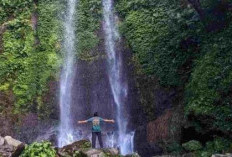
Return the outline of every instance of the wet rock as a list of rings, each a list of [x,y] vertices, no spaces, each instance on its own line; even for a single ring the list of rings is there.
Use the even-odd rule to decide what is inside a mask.
[[[41,133],[41,135],[37,137],[35,141],[40,142],[45,141],[49,141],[54,145],[56,145],[58,143],[57,139],[58,131],[56,127],[53,126],[51,127],[47,130]]]
[[[88,157],[105,157],[106,156],[104,152],[102,151],[104,150],[96,149],[90,149],[82,152]]]
[[[86,140],[80,140],[82,141],[77,141],[69,145],[65,146],[61,148],[57,148],[57,153],[59,157],[75,156],[86,157],[100,157],[111,156],[115,156],[119,155],[119,150],[117,148],[113,148],[95,149],[91,148],[91,144],[90,141]]]
[[[104,149],[104,152],[107,154],[114,155],[118,155],[119,153],[119,149],[113,148],[107,148],[109,149]]]
[[[82,150],[82,153],[88,157],[100,157],[111,156],[115,156],[119,155],[119,150],[115,148],[106,148],[104,149],[90,149]]]
[[[161,149],[158,145],[154,144],[150,144],[147,140],[147,126],[145,125],[143,126],[141,126],[136,129],[134,141],[135,143],[135,150],[143,157],[149,157],[157,155],[161,155],[163,152],[162,147]]]

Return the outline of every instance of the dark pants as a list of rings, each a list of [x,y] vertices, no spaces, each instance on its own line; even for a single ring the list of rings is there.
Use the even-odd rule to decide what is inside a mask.
[[[103,144],[102,139],[101,132],[92,132],[92,148],[95,148],[96,144],[96,135],[98,138],[98,140],[101,148],[103,148]]]

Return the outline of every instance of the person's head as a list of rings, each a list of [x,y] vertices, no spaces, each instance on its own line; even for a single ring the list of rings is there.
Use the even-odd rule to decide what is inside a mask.
[[[95,112],[94,115],[94,117],[98,117],[98,112]]]

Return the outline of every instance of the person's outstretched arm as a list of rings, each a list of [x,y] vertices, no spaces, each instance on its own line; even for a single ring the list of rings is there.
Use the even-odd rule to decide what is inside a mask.
[[[78,121],[79,124],[84,124],[88,122],[87,120],[82,120],[84,121]]]
[[[116,123],[115,122],[114,120],[104,119],[102,120],[105,122],[112,123]]]

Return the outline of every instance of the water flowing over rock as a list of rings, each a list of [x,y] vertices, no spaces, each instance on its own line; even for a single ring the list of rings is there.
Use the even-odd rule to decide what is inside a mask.
[[[61,72],[60,87],[60,118],[60,130],[58,140],[58,144],[59,146],[63,146],[73,142],[73,131],[71,115],[71,104],[72,100],[71,97],[72,91],[71,93],[71,88],[73,84],[73,81],[75,74],[74,75],[75,70],[74,66],[75,60],[75,40],[76,42],[75,33],[74,18],[77,0],[68,0],[67,13],[65,17],[64,24],[64,41],[63,45],[65,54],[64,55],[64,63],[63,68]]]
[[[108,73],[111,89],[113,95],[114,103],[116,106],[116,119],[118,127],[118,135],[117,144],[119,145],[121,153],[124,154],[128,154],[133,152],[133,141],[134,133],[128,133],[127,127],[128,119],[127,114],[128,116],[128,111],[127,111],[125,106],[127,105],[128,88],[127,77],[122,69],[123,69],[122,56],[122,52],[118,51],[120,49],[116,49],[117,44],[120,42],[120,37],[117,28],[116,19],[117,21],[117,15],[116,17],[113,11],[113,1],[111,0],[104,0],[103,3],[103,9],[104,19],[103,26],[105,37],[105,45],[107,53],[108,59]]]

